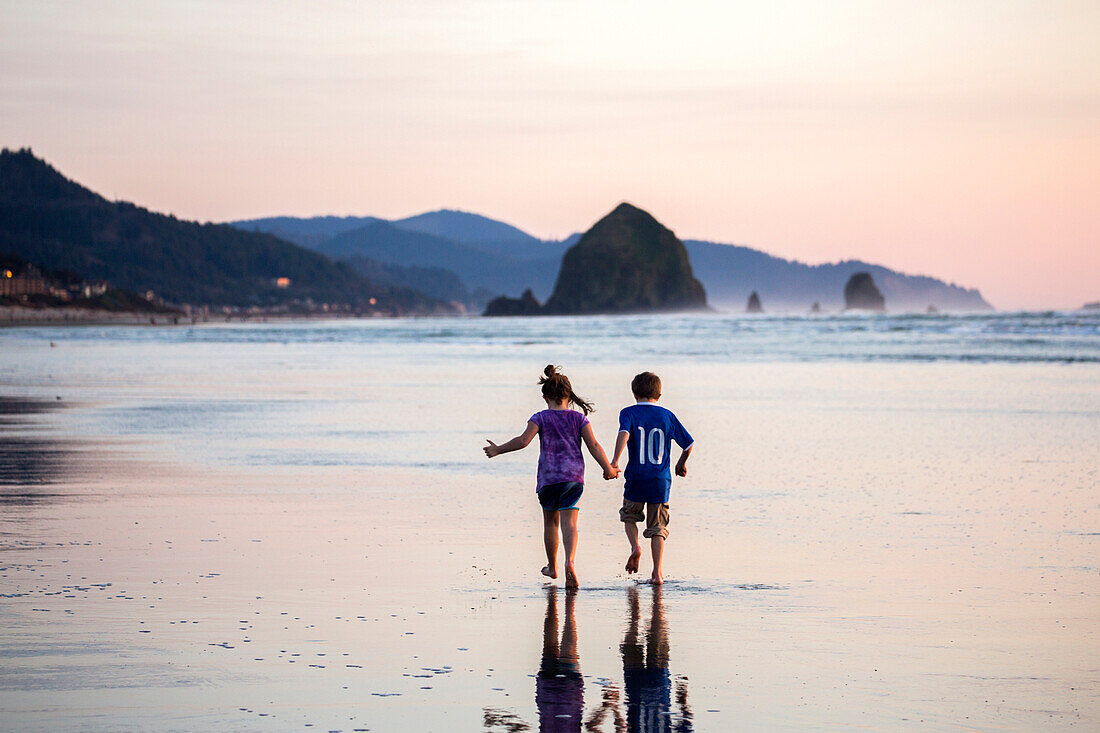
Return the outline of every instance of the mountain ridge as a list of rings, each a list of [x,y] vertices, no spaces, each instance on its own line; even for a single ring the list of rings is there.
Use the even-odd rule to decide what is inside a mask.
[[[333,303],[362,312],[429,312],[444,305],[412,290],[379,286],[349,267],[267,233],[242,231],[229,225],[186,221],[123,201],[113,202],[70,179],[26,148],[15,151],[4,148],[0,154],[0,250],[46,267],[72,271],[85,278],[107,281],[118,287],[139,292],[153,291],[158,298],[177,304],[270,308],[291,307],[308,310],[316,304]]]
[[[469,212],[445,208],[393,221],[371,216],[273,217],[218,224],[182,220],[123,201],[112,201],[67,178],[28,149],[4,150],[0,158],[0,249],[50,267],[72,270],[137,292],[153,291],[170,302],[247,306],[336,301],[362,308],[371,298],[396,312],[439,308],[447,300],[481,307],[496,294],[515,296],[530,288],[538,299],[549,300],[567,250],[582,237],[574,234],[561,241],[540,240],[512,225]],[[843,308],[843,284],[856,271],[872,274],[892,311],[927,309],[973,311],[993,309],[977,291],[927,275],[910,275],[858,259],[810,265],[740,245],[688,239],[683,242],[690,265],[715,306],[738,311],[753,290],[772,310],[805,309],[818,302],[829,310]]]
[[[391,221],[395,226],[410,231],[418,231],[448,238],[461,243],[492,242],[514,242],[534,244],[542,244],[541,240],[511,224],[472,212],[455,209],[442,208]]]
[[[927,275],[909,275],[879,264],[856,260],[814,264],[779,257],[745,245],[686,238],[685,245],[693,271],[706,290],[710,306],[738,312],[754,290],[772,311],[809,309],[816,302],[829,309],[843,309],[843,286],[852,273],[863,270],[871,272],[893,310],[925,311],[929,305],[941,310],[982,311],[993,309],[976,288],[968,288]],[[491,295],[502,294],[516,299],[528,287],[541,302],[550,297],[564,252],[581,238],[580,232],[560,240],[539,240],[529,235],[518,248],[502,241],[461,243],[448,238],[405,229],[412,236],[432,237],[419,243],[409,240],[417,252],[408,259],[398,250],[363,241],[362,254],[390,265],[451,269],[470,290],[479,289],[483,295],[470,305],[481,307]],[[453,251],[445,256],[435,257],[424,250],[428,243],[437,248],[443,246],[450,240]],[[442,209],[416,216],[428,217],[457,210]],[[358,217],[359,221],[381,221],[373,217]],[[244,227],[258,219],[233,223]],[[460,215],[486,219],[480,215],[456,212]],[[324,249],[319,243],[299,242]],[[455,258],[455,252],[463,252],[463,257]]]
[[[509,244],[499,242],[466,244],[424,232],[398,227],[393,222],[372,217],[320,217],[301,219],[290,217],[271,217],[230,223],[242,229],[277,231],[296,243],[335,259],[355,264],[362,257],[388,266],[449,270],[460,278],[468,296],[462,301],[479,309],[494,296],[501,293],[518,295],[527,288],[533,289],[538,297],[546,299],[553,287],[564,245],[530,238],[536,244],[522,243],[527,248],[518,258],[508,255]],[[333,219],[347,224],[354,221],[367,222],[364,226],[355,226],[330,237],[321,236],[324,227],[330,227]],[[452,290],[440,291],[432,287],[439,279],[433,277],[424,281],[419,288],[430,295],[447,299]],[[537,256],[543,246],[547,252],[541,257]],[[296,223],[288,225],[286,219],[293,219]]]
[[[684,241],[695,269],[711,297],[712,305],[739,309],[753,291],[772,308],[805,309],[817,301],[823,307],[839,310],[844,307],[843,288],[849,277],[860,270],[870,272],[886,298],[888,309],[922,311],[931,305],[941,310],[968,311],[994,310],[977,289],[966,288],[931,276],[902,273],[882,265],[854,259],[812,265],[779,257],[742,245],[688,239]]]

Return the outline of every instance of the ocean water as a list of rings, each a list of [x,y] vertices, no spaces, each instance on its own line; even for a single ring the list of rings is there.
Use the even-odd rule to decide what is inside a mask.
[[[211,324],[169,328],[87,326],[0,329],[0,716],[5,730],[885,730],[1095,730],[1100,724],[1100,313],[880,316],[694,316],[515,319],[415,319]],[[663,589],[638,584],[621,570],[628,549],[617,516],[622,483],[602,481],[591,459],[581,513],[580,592],[542,582],[541,518],[533,492],[537,447],[487,460],[479,447],[514,436],[541,405],[535,381],[546,363],[559,364],[597,409],[592,418],[598,439],[610,448],[633,373],[650,368],[664,379],[664,398],[698,441],[685,478],[674,481]]]

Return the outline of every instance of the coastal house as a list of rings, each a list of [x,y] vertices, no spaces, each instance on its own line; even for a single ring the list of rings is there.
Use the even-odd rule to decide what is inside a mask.
[[[82,281],[77,287],[81,295],[85,298],[90,298],[103,295],[111,288],[110,284],[105,281],[100,280],[96,281]]]
[[[50,282],[36,266],[28,264],[19,267],[4,269],[0,274],[0,297],[17,297],[28,295],[48,294],[50,290]]]

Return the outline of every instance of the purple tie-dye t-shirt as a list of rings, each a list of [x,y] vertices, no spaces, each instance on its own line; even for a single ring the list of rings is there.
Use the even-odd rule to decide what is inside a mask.
[[[584,482],[584,463],[581,451],[581,431],[589,422],[588,418],[576,410],[553,410],[547,409],[534,414],[529,420],[539,427],[540,449],[537,477],[537,488],[552,484],[564,482]]]

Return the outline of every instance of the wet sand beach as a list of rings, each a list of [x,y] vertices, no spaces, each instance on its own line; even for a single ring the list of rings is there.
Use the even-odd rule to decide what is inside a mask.
[[[1100,726],[1100,560],[1097,494],[1100,447],[1100,331],[1094,323],[1033,333],[998,321],[952,321],[944,316],[902,333],[896,321],[844,319],[800,325],[777,319],[767,335],[757,319],[596,319],[572,336],[548,324],[466,320],[227,325],[174,328],[6,329],[0,335],[0,708],[4,730],[853,730],[1093,730]],[[698,441],[687,478],[674,481],[664,588],[639,585],[622,571],[628,548],[616,515],[623,485],[602,481],[590,460],[581,512],[578,593],[542,581],[541,517],[534,494],[535,448],[485,461],[482,441],[515,434],[540,404],[535,380],[547,362],[562,364],[579,393],[597,403],[592,425],[605,447],[613,443],[618,409],[630,403],[629,377],[647,367],[664,378],[665,397]]]

